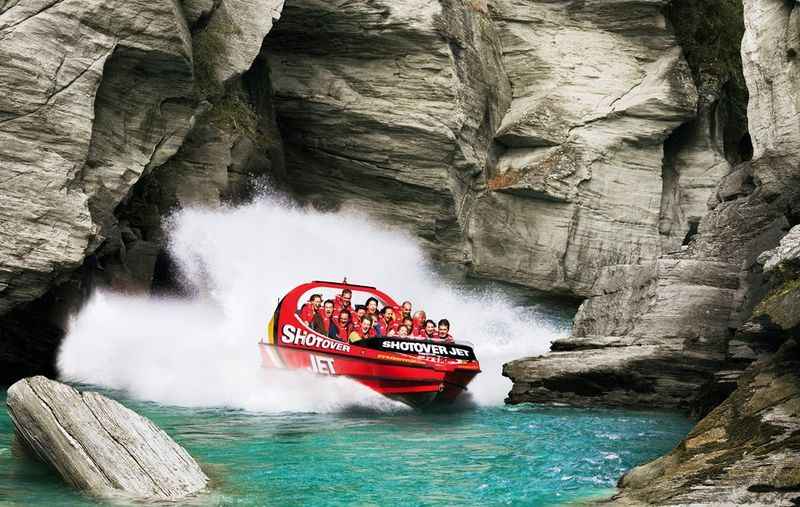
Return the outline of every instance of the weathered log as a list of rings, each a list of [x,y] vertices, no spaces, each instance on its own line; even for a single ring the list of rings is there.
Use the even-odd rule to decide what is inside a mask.
[[[7,406],[18,435],[39,457],[54,467],[66,482],[95,496],[114,496],[123,495],[138,499],[177,500],[205,488],[208,478],[189,454],[149,420],[116,402],[95,392],[80,392],[67,385],[39,376],[20,380],[8,389]]]

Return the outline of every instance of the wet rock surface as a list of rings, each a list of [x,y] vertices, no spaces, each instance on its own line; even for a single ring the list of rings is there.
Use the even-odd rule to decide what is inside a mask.
[[[8,389],[7,406],[18,435],[36,455],[55,469],[67,483],[96,496],[146,500],[179,500],[206,488],[208,479],[190,455],[150,421],[114,401],[94,392],[80,392],[69,386],[41,377],[31,377],[19,381]]]
[[[800,366],[800,346],[793,340],[784,344],[778,352],[755,363],[738,381],[738,388],[726,400],[700,421],[684,440],[669,454],[650,463],[635,468],[620,479],[621,494],[612,501],[619,504],[718,505],[742,504],[757,505],[796,505],[800,497],[800,385],[796,372]]]

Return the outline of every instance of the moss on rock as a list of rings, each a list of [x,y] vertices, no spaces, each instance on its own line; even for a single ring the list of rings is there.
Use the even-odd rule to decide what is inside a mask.
[[[209,113],[208,120],[224,130],[234,132],[248,137],[253,141],[258,141],[258,116],[246,98],[240,93],[234,91],[218,99]]]
[[[753,312],[754,317],[766,316],[772,322],[784,330],[788,330],[800,325],[800,278],[794,278],[787,281],[780,286],[769,293],[756,307]]]

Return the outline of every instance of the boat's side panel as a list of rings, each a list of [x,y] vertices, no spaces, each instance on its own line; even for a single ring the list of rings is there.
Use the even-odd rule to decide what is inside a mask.
[[[432,383],[440,384],[444,381],[446,372],[429,368],[424,368],[414,365],[393,364],[381,361],[375,361],[359,357],[350,357],[345,355],[324,353],[300,348],[277,347],[262,343],[259,346],[265,366],[276,368],[303,369],[316,373],[326,375],[342,375],[357,378],[378,378],[390,381],[403,381],[423,384]]]

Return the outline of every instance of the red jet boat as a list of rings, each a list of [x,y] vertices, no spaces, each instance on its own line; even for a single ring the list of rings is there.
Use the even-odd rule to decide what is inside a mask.
[[[279,301],[268,327],[267,338],[259,343],[263,366],[270,368],[306,369],[318,374],[349,377],[388,397],[415,407],[453,402],[466,389],[469,383],[481,370],[472,348],[469,344],[387,336],[367,338],[354,343],[327,337],[312,330],[299,316],[300,307],[314,293],[323,294],[323,299],[332,299],[344,289],[353,291],[353,300],[374,297],[384,306],[399,307],[393,299],[374,287],[344,283],[316,281],[297,286]]]

